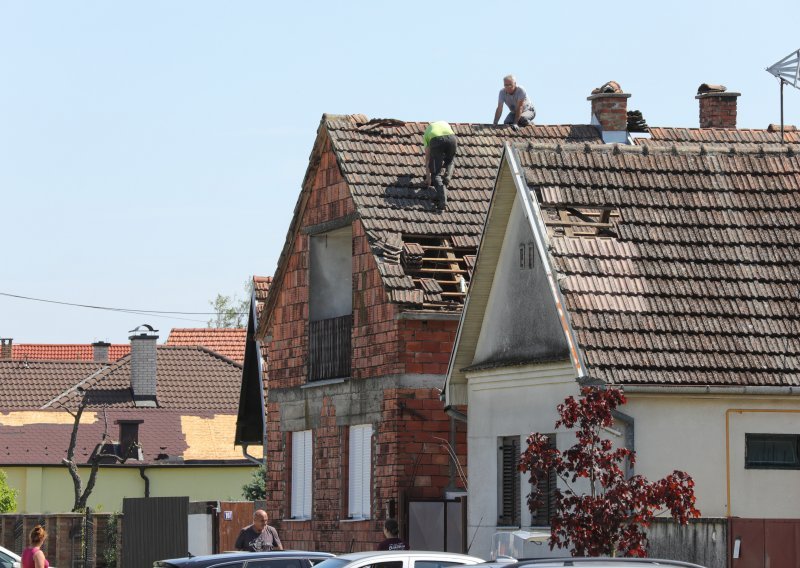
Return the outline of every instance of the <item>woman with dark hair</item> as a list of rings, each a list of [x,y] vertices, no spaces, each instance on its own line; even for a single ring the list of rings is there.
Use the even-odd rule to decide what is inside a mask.
[[[24,549],[21,559],[21,564],[22,568],[49,568],[49,563],[41,549],[47,537],[47,531],[40,525],[36,525],[29,534],[29,546]]]

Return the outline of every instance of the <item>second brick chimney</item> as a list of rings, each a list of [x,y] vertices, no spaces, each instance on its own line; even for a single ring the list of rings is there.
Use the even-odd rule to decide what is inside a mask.
[[[158,331],[145,324],[133,329],[129,338],[131,342],[131,355],[130,372],[131,388],[135,406],[156,406],[157,384],[157,354],[156,341],[159,337],[154,333]]]
[[[97,362],[109,362],[109,353],[110,343],[102,341],[98,341],[93,343],[92,342],[93,360]]]
[[[627,99],[632,95],[623,92],[618,83],[611,81],[595,89],[587,99],[591,102],[591,123],[600,128],[604,143],[628,143],[627,126]]]
[[[727,92],[725,85],[713,85],[704,83],[699,86],[696,97],[699,101],[699,128],[722,128],[735,129],[737,116],[737,99],[741,94],[737,92]]]
[[[8,360],[12,359],[12,352],[13,338],[0,338],[0,360]]]

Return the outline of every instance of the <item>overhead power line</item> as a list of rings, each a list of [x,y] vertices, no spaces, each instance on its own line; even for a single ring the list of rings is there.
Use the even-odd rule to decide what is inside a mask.
[[[4,292],[0,292],[0,296],[32,301],[77,307],[91,309],[120,312],[133,314],[189,321],[202,322],[202,320],[178,317],[182,315],[217,315],[217,312],[193,312],[137,309],[101,306],[69,302],[39,298],[32,297]],[[238,315],[247,315],[247,312],[234,312]]]

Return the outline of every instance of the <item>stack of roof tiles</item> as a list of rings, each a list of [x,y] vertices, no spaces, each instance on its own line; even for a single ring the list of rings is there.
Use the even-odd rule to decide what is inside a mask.
[[[528,184],[537,190],[542,210],[570,208],[588,210],[611,207],[619,214],[610,237],[571,237],[550,230],[549,247],[571,322],[592,376],[617,384],[750,385],[800,385],[800,256],[800,162],[798,146],[746,145],[703,146],[672,142],[682,130],[653,128],[654,138],[637,147],[569,145],[539,145],[517,148]],[[715,131],[711,140],[761,137],[741,131]]]

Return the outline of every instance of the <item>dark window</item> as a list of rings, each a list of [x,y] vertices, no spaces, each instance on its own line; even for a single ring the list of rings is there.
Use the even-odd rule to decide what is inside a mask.
[[[519,265],[520,269],[524,269],[525,267],[525,255],[526,247],[524,243],[520,244],[519,253]]]
[[[745,467],[753,469],[800,469],[800,435],[790,434],[746,434]]]
[[[541,501],[540,505],[532,514],[531,524],[534,526],[544,526],[549,525],[555,510],[555,492],[557,484],[557,476],[555,470],[552,469],[547,472],[539,475],[538,487],[541,497]],[[551,449],[556,447],[555,434],[548,434]]]
[[[534,265],[535,251],[534,244],[532,241],[528,243],[528,269],[532,269]]]
[[[373,564],[370,566],[361,567],[364,568],[403,568],[403,561],[388,561],[384,562],[380,562]]]
[[[213,568],[242,568],[244,567],[244,563],[243,561],[240,561],[236,562],[222,564],[216,565],[215,564]]]
[[[414,568],[446,568],[450,566],[458,565],[462,564],[460,562],[437,560],[418,560],[414,562]]]
[[[500,487],[498,509],[498,526],[520,526],[520,476],[518,469],[520,450],[519,436],[507,436],[502,438],[499,447],[499,465],[498,478],[500,482]]]
[[[247,568],[304,568],[308,565],[299,559],[276,558],[278,559],[261,559],[249,561],[247,563]]]

